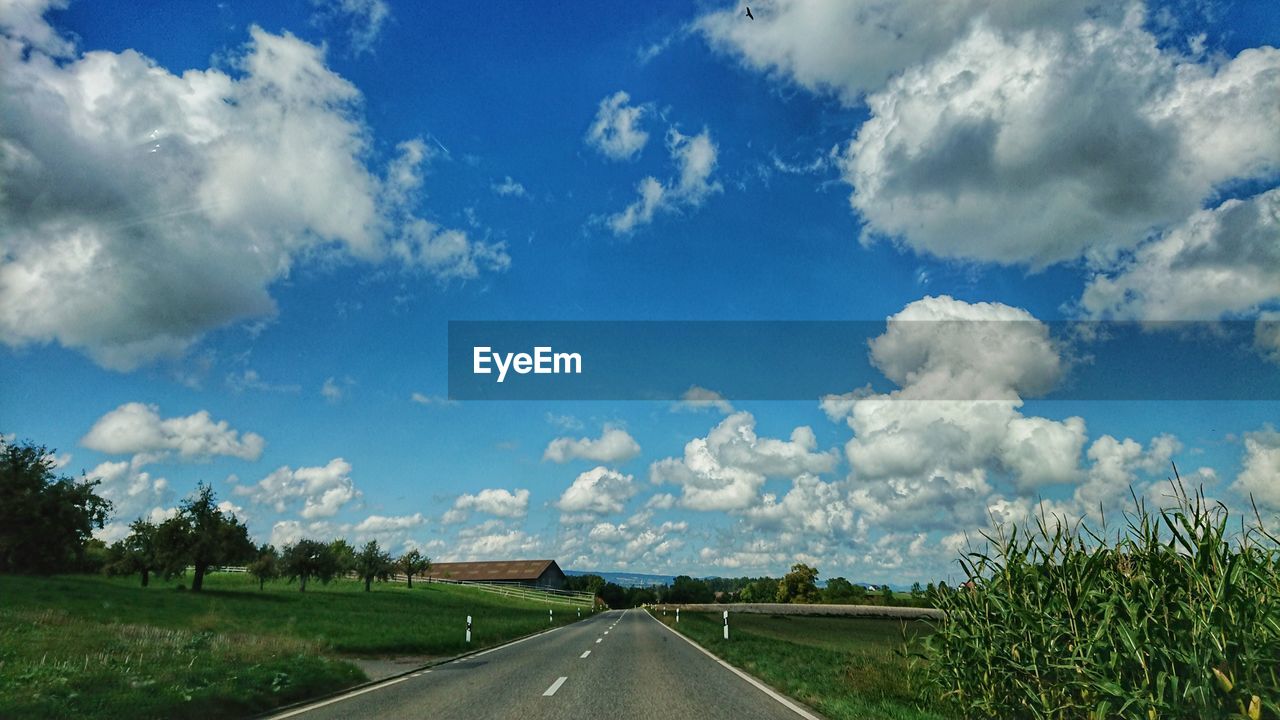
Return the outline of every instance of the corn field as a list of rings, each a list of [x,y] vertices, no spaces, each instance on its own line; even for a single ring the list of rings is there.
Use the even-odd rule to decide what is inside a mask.
[[[1094,531],[1083,522],[1070,524],[1041,516],[1028,526],[1005,528],[986,536],[987,549],[968,551],[960,562],[968,579],[964,586],[939,592],[934,600],[947,613],[930,639],[921,668],[932,695],[961,717],[1060,720],[1115,718],[1163,719],[1182,718],[1280,718],[1280,544],[1255,511],[1251,518],[1232,517],[1224,505],[1206,500],[1202,490],[1189,495],[1178,480],[1172,483],[1176,503],[1169,509],[1151,510],[1135,496],[1118,532]]]

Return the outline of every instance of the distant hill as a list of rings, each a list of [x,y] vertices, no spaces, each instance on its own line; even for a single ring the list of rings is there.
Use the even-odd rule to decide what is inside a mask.
[[[624,587],[647,587],[657,585],[670,585],[673,581],[675,576],[625,572],[585,571],[576,570],[565,570],[566,575],[578,576],[585,575],[598,575],[604,578],[607,582],[611,582]]]

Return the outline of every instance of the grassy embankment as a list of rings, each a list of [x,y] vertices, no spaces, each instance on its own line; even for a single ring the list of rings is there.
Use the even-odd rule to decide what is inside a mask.
[[[364,673],[341,657],[398,654],[448,656],[467,651],[463,631],[466,614],[474,616],[472,650],[550,627],[545,604],[495,596],[459,586],[417,584],[411,591],[399,584],[378,585],[368,594],[356,580],[310,586],[304,594],[288,583],[271,583],[260,593],[254,580],[241,574],[213,574],[200,594],[175,589],[178,582],[139,587],[136,578],[109,579],[93,576],[26,577],[0,576],[0,718],[241,717],[365,681]],[[573,609],[556,606],[556,625],[577,619]]]
[[[911,645],[919,644],[930,629],[925,623],[861,618],[735,614],[731,619],[731,640],[722,640],[722,617],[709,613],[682,613],[679,625],[674,624],[674,614],[663,615],[659,612],[654,615],[729,663],[748,672],[779,691],[806,704],[832,720],[876,718],[886,720],[934,720],[946,716],[919,708],[909,679],[908,662],[902,654],[904,629]]]

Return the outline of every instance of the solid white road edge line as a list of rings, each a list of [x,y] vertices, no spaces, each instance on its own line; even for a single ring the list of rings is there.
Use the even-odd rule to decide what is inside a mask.
[[[549,697],[554,695],[567,679],[567,676],[562,676],[557,679],[543,694],[544,697]]]
[[[428,672],[438,665],[417,674],[409,674],[394,678],[341,695],[290,710],[281,714],[269,716],[266,720],[283,720],[290,718],[373,691],[383,689]],[[459,658],[440,664],[442,665],[474,658],[524,642],[572,625],[566,625],[553,628],[488,649],[484,651]]]
[[[588,657],[591,653],[591,651],[587,649],[580,657],[580,659],[584,659]]]
[[[646,613],[655,622],[731,672],[737,675],[781,704],[807,720],[822,720],[790,699],[778,693],[745,672],[729,664],[687,637],[658,620],[650,614]]]

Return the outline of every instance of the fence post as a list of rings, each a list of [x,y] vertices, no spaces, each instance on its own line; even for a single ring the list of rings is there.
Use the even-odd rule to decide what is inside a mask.
[[[729,638],[729,622],[728,620],[729,614],[726,609],[723,613],[723,619],[724,623],[723,630],[723,637],[726,642]]]
[[[472,628],[472,616],[468,615],[466,619],[466,643],[471,644]]]

